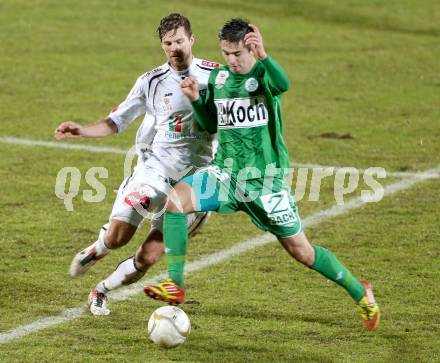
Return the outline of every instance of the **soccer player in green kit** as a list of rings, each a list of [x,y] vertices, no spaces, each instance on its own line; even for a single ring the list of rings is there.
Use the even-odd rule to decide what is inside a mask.
[[[184,280],[184,268],[188,238],[186,214],[194,212],[211,211],[230,213],[241,210],[249,215],[256,226],[275,235],[288,253],[299,262],[323,275],[343,287],[358,305],[360,314],[368,330],[375,330],[378,326],[380,314],[369,283],[355,278],[338,260],[332,252],[320,246],[311,244],[304,233],[296,205],[284,180],[285,172],[289,166],[287,149],[282,134],[281,95],[290,87],[286,72],[265,51],[262,37],[257,27],[241,19],[233,19],[225,23],[219,33],[220,46],[227,64],[212,71],[206,94],[199,94],[197,80],[190,76],[181,82],[182,91],[192,103],[198,123],[209,132],[218,134],[218,149],[212,166],[202,169],[178,183],[169,197],[164,223],[164,242],[167,255],[169,279],[162,283],[145,286],[144,291],[150,297],[173,304],[181,304],[185,299]]]

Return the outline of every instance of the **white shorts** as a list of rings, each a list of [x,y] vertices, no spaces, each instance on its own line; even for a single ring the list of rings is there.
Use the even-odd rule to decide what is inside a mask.
[[[168,180],[157,173],[154,169],[148,168],[139,163],[135,168],[133,174],[122,182],[119,188],[113,207],[110,218],[123,221],[132,225],[138,227],[145,218],[151,219],[153,221],[163,215],[165,208],[168,193],[172,190],[172,186]]]
[[[115,202],[109,219],[119,220],[130,224],[138,228],[145,218],[151,219],[151,228],[163,232],[163,219],[166,206],[167,196],[172,189],[174,182],[158,174],[155,170],[140,163],[136,166],[132,175],[124,180],[119,187]],[[194,235],[206,222],[209,217],[210,213],[202,212],[187,215],[188,225],[188,231],[190,236]]]

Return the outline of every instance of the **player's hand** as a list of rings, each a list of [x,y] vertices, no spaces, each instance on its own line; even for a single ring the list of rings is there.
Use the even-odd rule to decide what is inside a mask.
[[[266,58],[267,57],[267,53],[266,53],[264,48],[262,35],[256,26],[252,24],[249,24],[253,31],[245,35],[244,40],[244,44],[250,46],[252,51],[258,59],[262,60]]]
[[[83,135],[82,130],[82,126],[79,124],[75,122],[71,121],[67,121],[62,123],[56,128],[55,133],[55,139],[59,141],[60,140],[70,138],[77,138],[82,136]]]
[[[182,91],[187,98],[191,101],[196,101],[199,97],[199,93],[198,82],[196,78],[192,76],[189,76],[182,80],[180,84]]]

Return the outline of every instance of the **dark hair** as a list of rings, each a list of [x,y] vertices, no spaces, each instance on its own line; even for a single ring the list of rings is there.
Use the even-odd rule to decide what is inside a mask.
[[[244,40],[245,35],[253,31],[251,27],[249,26],[249,22],[243,19],[239,18],[233,18],[226,22],[220,30],[218,34],[219,40],[224,40],[233,43],[238,43]]]
[[[160,40],[162,40],[163,36],[168,32],[174,30],[175,33],[179,27],[183,27],[188,37],[192,35],[191,23],[186,17],[178,13],[172,13],[161,20],[159,26],[157,30]]]

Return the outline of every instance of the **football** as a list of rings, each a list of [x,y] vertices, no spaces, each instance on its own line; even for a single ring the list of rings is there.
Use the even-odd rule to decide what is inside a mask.
[[[172,348],[184,343],[189,334],[191,327],[190,321],[186,313],[180,308],[173,306],[163,306],[153,312],[148,321],[148,337],[155,343],[166,348]]]

